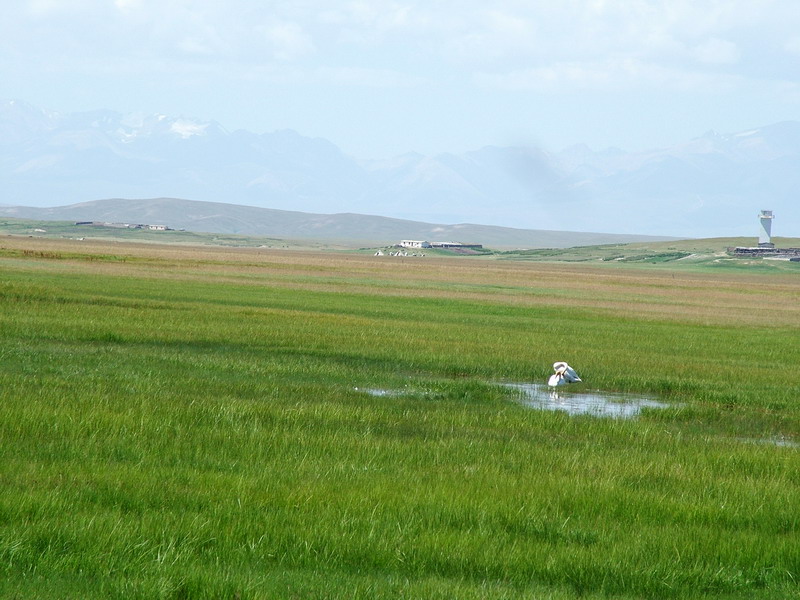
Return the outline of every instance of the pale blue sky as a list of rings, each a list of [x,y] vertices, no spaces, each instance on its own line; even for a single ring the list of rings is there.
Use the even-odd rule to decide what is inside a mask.
[[[10,0],[0,10],[0,97],[23,100],[48,109],[67,112],[106,108],[125,113],[139,111],[218,120],[225,128],[264,132],[289,128],[308,136],[326,137],[356,158],[381,158],[413,150],[427,154],[445,151],[463,152],[487,145],[536,144],[551,152],[581,141],[596,149],[614,145],[629,150],[667,146],[693,138],[712,128],[725,134],[784,120],[800,120],[800,3],[795,0],[500,0],[382,0],[343,2],[311,0]]]

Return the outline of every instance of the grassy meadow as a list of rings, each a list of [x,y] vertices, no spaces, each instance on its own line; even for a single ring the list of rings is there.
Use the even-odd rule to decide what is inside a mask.
[[[606,261],[574,263],[474,258],[390,258],[351,253],[191,247],[3,237],[0,251],[0,597],[17,599],[416,598],[502,599],[647,598],[790,599],[800,595],[800,267],[788,262],[775,269]],[[545,381],[555,360],[569,360],[590,389],[644,393],[670,404],[627,421],[529,409],[498,383]]]

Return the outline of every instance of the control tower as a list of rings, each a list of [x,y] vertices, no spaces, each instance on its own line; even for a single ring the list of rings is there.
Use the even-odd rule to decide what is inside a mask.
[[[774,218],[772,210],[761,210],[759,217],[760,223],[760,229],[758,247],[763,248],[774,248],[774,245],[771,241],[771,227],[773,218]]]

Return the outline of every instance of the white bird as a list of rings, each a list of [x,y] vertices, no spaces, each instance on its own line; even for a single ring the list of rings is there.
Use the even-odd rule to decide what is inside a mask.
[[[553,364],[553,368],[555,372],[548,380],[548,386],[555,387],[576,382],[581,382],[581,380],[574,369],[565,362],[560,361]]]

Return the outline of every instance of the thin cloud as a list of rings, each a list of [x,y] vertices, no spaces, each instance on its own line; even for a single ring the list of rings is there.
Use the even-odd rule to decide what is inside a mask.
[[[694,91],[720,91],[734,89],[742,81],[734,76],[673,68],[653,63],[629,59],[603,61],[556,63],[550,65],[504,73],[476,73],[475,80],[480,86],[510,91],[528,91],[552,93],[567,93],[577,91],[616,92],[629,92],[645,88],[676,92]]]
[[[274,57],[282,61],[289,61],[313,54],[316,50],[312,37],[298,25],[294,23],[281,22],[259,27],[258,31],[263,34],[265,42],[272,47]]]
[[[428,79],[403,73],[398,71],[383,69],[344,67],[323,67],[311,73],[312,76],[324,82],[341,86],[351,86],[381,88],[406,88],[417,87],[432,83]]]
[[[790,54],[800,56],[800,35],[797,35],[790,38],[785,42],[784,47],[785,51]]]
[[[384,147],[400,150],[448,150],[497,143],[516,131],[559,147],[579,141],[625,146],[647,136],[673,137],[712,128],[733,130],[797,116],[800,2],[787,0],[565,0],[553,2],[521,0],[436,0],[347,0],[332,3],[319,0],[80,0],[19,0],[4,7],[0,27],[0,93],[60,109],[175,107],[186,114],[208,115],[254,131],[283,126],[316,133],[346,146],[354,153],[385,154]],[[365,105],[373,121],[370,134],[363,134]],[[678,111],[670,94],[681,94]],[[628,116],[638,115],[635,128]]]
[[[739,59],[741,54],[736,44],[729,41],[713,38],[701,44],[696,48],[695,53],[696,58],[702,63],[711,64],[735,64]]]

